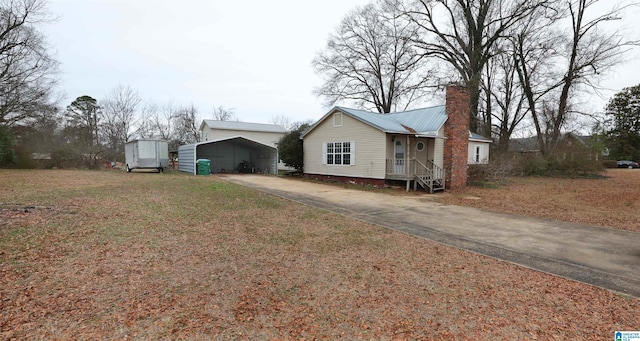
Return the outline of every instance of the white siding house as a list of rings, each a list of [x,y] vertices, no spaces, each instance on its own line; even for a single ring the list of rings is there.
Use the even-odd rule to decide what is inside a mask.
[[[491,140],[480,135],[474,133],[470,133],[469,141],[468,154],[468,164],[487,164],[489,161],[489,152]]]
[[[487,163],[489,156],[489,146],[492,141],[468,130],[469,123],[468,94],[463,87],[447,88],[447,104],[401,112],[384,114],[336,106],[302,134],[304,155],[304,174],[309,177],[383,186],[386,180],[395,180],[406,181],[407,191],[413,182],[414,188],[420,185],[431,192],[444,189],[446,183],[449,189],[448,177],[455,174],[455,187],[466,185],[467,164]]]
[[[339,110],[335,110],[328,119],[323,120],[308,133],[304,137],[304,146],[314,146],[309,148],[304,148],[304,165],[305,173],[350,177],[364,177],[376,179],[385,179],[385,154],[378,152],[386,147],[385,133],[368,125],[363,124],[349,115],[344,114]],[[329,155],[327,155],[327,148],[331,146]],[[332,158],[328,164],[327,160],[328,157]]]

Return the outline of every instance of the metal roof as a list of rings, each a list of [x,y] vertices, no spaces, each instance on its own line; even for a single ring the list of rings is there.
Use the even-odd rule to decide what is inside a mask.
[[[444,105],[418,109],[390,114],[392,118],[393,118],[404,126],[411,127],[417,134],[426,134],[432,132],[436,132],[440,129],[447,119],[447,116]]]
[[[482,142],[493,142],[492,140],[481,135],[473,132],[470,132],[470,135],[469,139],[472,140]]]
[[[389,115],[385,115],[377,113],[349,108],[339,107],[334,108],[343,112],[354,118],[370,125],[384,132],[409,133],[409,131],[400,123],[395,120]]]
[[[245,122],[227,121],[211,120],[205,119],[202,123],[207,125],[213,129],[228,130],[251,131],[263,132],[280,133],[287,133],[286,129],[280,125],[274,124],[251,123]]]
[[[258,146],[263,147],[267,147],[273,149],[277,149],[276,147],[260,142],[244,136],[235,136],[231,137],[226,137],[218,139],[199,142],[194,144],[197,147],[201,145],[211,144],[216,143],[230,141],[236,142],[243,146],[249,146],[254,147]]]
[[[386,133],[409,134],[425,137],[437,137],[440,129],[444,124],[448,117],[445,104],[436,106],[405,111],[385,114],[337,106],[333,108],[301,135],[301,139],[310,132],[330,115],[336,111],[344,113],[362,122],[380,130]],[[484,142],[492,142],[491,140],[478,134],[470,132],[469,139]]]
[[[335,108],[359,120],[369,124],[387,133],[401,133],[426,134],[436,132],[440,129],[447,119],[447,116],[444,105],[418,109],[408,111],[383,114],[341,107]]]

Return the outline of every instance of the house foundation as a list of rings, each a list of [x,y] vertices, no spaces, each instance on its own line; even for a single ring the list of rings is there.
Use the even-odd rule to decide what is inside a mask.
[[[337,176],[333,175],[311,174],[305,173],[304,177],[308,179],[318,180],[328,182],[335,182],[348,184],[367,185],[372,186],[378,188],[384,188],[385,184],[385,179],[381,179],[363,178],[357,177]]]

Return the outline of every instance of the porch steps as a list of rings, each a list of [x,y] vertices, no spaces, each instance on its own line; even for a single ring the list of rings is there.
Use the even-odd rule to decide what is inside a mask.
[[[416,179],[415,180],[423,189],[427,190],[431,193],[433,193],[439,191],[443,191],[445,188],[443,179],[435,179],[433,178],[429,175],[416,175]]]

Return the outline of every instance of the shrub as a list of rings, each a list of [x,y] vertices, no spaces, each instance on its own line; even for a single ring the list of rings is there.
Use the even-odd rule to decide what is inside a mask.
[[[16,160],[15,148],[15,144],[13,138],[8,129],[4,126],[0,126],[0,167],[4,167],[9,166],[14,164]]]
[[[473,185],[474,184],[480,183],[487,180],[488,176],[487,171],[487,165],[479,164],[475,164],[477,165],[469,165],[467,175],[468,183]]]
[[[280,157],[286,166],[293,167],[299,172],[303,172],[303,142],[300,138],[300,135],[306,131],[310,127],[310,123],[296,123],[292,131],[283,136],[278,143],[278,149]]]
[[[546,157],[539,156],[523,159],[520,166],[520,174],[528,176],[557,176],[580,177],[587,177],[598,176],[604,168],[601,162],[589,159],[583,155],[568,155],[561,153],[546,156]]]

